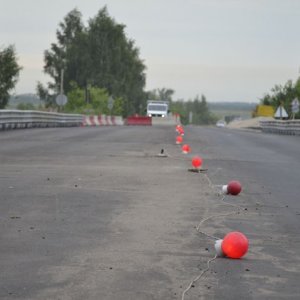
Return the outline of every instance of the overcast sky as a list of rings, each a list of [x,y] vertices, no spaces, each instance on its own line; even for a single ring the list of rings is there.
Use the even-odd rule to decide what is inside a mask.
[[[295,80],[299,76],[300,58],[300,0],[106,0],[0,0],[0,48],[14,44],[23,69],[14,93],[34,93],[37,80],[46,82],[50,79],[43,73],[43,51],[49,49],[52,42],[56,42],[55,32],[65,15],[75,7],[82,13],[85,24],[106,4],[109,13],[118,23],[126,24],[126,33],[129,38],[134,39],[147,68],[147,90],[165,87],[175,89],[175,99],[181,98],[186,99],[193,98],[198,94],[204,94],[209,102],[216,101],[232,101],[255,102],[276,84],[283,84],[290,79]]]

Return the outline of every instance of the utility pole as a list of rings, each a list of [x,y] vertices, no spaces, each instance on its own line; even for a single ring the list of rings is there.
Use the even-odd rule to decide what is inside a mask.
[[[64,78],[64,69],[61,69],[61,80],[60,89],[60,93],[62,96],[64,92],[63,88]]]
[[[64,94],[63,86],[64,80],[64,71],[62,68],[61,73],[60,92],[57,96],[56,99],[56,103],[58,106],[58,110],[59,112],[63,110],[63,106],[67,103],[68,99],[67,98]]]
[[[192,124],[193,120],[193,113],[191,110],[189,113],[189,124]]]

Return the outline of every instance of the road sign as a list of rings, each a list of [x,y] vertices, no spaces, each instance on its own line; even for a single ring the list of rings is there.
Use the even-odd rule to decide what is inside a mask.
[[[299,101],[296,97],[292,102],[291,104],[291,108],[293,113],[298,113],[299,111]]]
[[[114,100],[112,96],[110,96],[108,100],[108,109],[111,110],[112,110],[114,104]]]
[[[288,115],[286,111],[283,106],[280,105],[277,109],[274,116],[276,118],[281,118],[279,119],[286,118],[288,117]]]
[[[64,95],[64,94],[60,94],[56,97],[56,101],[57,105],[62,106],[64,106],[67,102],[68,101],[67,96]]]

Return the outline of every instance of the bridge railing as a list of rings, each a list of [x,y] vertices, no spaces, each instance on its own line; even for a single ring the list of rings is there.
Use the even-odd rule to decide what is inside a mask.
[[[300,120],[264,120],[260,121],[261,130],[266,133],[272,133],[290,135],[300,135]]]
[[[45,128],[46,127],[63,127],[80,126],[83,121],[83,115],[77,114],[69,114],[46,112],[41,111],[19,110],[0,110],[0,129],[32,128],[39,127]]]

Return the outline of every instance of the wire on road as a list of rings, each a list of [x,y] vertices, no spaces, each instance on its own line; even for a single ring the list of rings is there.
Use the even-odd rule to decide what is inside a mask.
[[[230,215],[239,214],[242,208],[242,207],[236,204],[229,203],[225,201],[227,195],[223,195],[221,201],[225,204],[233,207],[238,209],[232,212],[219,214],[212,215],[206,218],[202,219],[196,228],[197,232],[202,234],[212,239],[217,240],[221,239],[221,238],[211,235],[200,229],[204,222],[214,218],[228,216]],[[188,287],[183,291],[182,296],[182,300],[184,300],[185,296],[186,293],[192,288],[193,284],[201,278],[210,268],[210,263],[216,259],[217,257],[217,253],[213,258],[208,260],[207,263],[207,268],[200,273],[196,278],[192,280]],[[206,177],[210,187],[211,187],[213,191],[217,192],[216,190],[216,186],[212,184],[212,183],[209,177],[205,173],[205,177]],[[219,197],[221,194],[218,192]]]
[[[202,271],[197,277],[193,279],[187,288],[183,291],[182,296],[182,300],[184,300],[185,296],[186,293],[192,288],[193,284],[199,280],[210,268],[210,263],[216,259],[217,257],[217,256],[216,254],[213,258],[207,261],[207,268]]]

